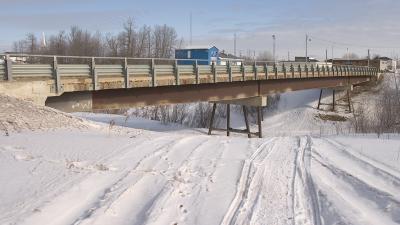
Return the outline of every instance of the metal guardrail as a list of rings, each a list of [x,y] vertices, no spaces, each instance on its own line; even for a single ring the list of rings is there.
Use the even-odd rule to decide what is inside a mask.
[[[180,85],[180,75],[195,77],[196,84],[200,83],[200,75],[213,75],[213,82],[217,82],[217,75],[222,74],[227,75],[229,83],[233,81],[233,75],[241,74],[241,81],[245,81],[246,74],[253,74],[254,79],[281,79],[302,78],[344,76],[374,76],[378,74],[378,69],[371,67],[347,66],[336,65],[330,66],[326,65],[320,66],[315,66],[310,63],[298,64],[294,65],[289,63],[274,64],[273,62],[265,61],[241,62],[241,65],[237,65],[233,62],[228,61],[226,65],[204,65],[206,60],[182,59],[144,58],[106,57],[62,56],[14,54],[0,56],[4,61],[3,65],[0,62],[0,79],[11,81],[14,79],[29,78],[47,78],[54,79],[56,84],[56,91],[61,93],[61,78],[79,77],[92,78],[94,90],[97,90],[98,77],[124,77],[126,88],[130,88],[129,79],[136,76],[147,77],[151,82],[151,86],[157,86],[157,76],[169,76],[175,78],[175,85]],[[15,59],[22,59],[23,62],[13,63],[12,56]]]

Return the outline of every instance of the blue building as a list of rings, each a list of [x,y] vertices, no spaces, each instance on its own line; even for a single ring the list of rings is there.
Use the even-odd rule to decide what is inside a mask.
[[[213,61],[217,63],[219,55],[219,49],[214,46],[209,46],[207,47],[189,47],[181,49],[176,49],[175,52],[175,58],[178,59],[186,59],[184,60],[178,60],[178,64],[183,65],[189,65],[194,64],[195,60],[198,60],[198,64],[201,65],[211,65]]]

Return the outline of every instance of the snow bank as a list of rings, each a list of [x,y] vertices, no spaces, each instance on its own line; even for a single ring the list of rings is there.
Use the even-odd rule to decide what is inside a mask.
[[[43,130],[59,128],[67,128],[86,129],[90,127],[90,123],[81,119],[48,107],[44,107],[36,105],[30,102],[3,95],[0,95],[0,132],[7,134],[11,132],[19,132],[25,130]]]

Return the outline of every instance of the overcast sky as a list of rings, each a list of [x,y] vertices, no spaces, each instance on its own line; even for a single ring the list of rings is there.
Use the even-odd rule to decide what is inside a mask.
[[[189,16],[191,11],[193,16],[193,45],[214,45],[229,52],[233,52],[233,35],[237,33],[237,45],[238,53],[246,54],[250,50],[258,52],[272,49],[272,34],[277,36],[277,53],[280,58],[286,58],[289,50],[292,57],[296,55],[305,56],[305,36],[307,32],[311,37],[309,54],[316,57],[325,58],[325,48],[331,58],[333,48],[334,57],[341,57],[348,50],[362,56],[367,55],[367,49],[371,48],[372,54],[379,54],[394,57],[400,53],[400,30],[398,24],[400,20],[400,0],[293,0],[265,1],[249,0],[244,1],[212,0],[184,1],[178,0],[28,0],[0,0],[0,51],[10,50],[13,41],[24,37],[27,32],[33,32],[39,35],[43,32],[48,35],[70,27],[76,25],[89,30],[115,33],[120,30],[124,21],[129,17],[134,17],[138,26],[143,25],[165,24],[175,27],[179,36],[184,38],[188,43],[189,37]]]

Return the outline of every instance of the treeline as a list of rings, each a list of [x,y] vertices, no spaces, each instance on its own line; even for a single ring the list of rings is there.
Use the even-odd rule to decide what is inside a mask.
[[[138,57],[143,58],[147,57],[162,58],[171,58],[176,47],[181,47],[183,40],[178,41],[178,36],[175,28],[165,25],[156,25],[152,27],[147,25],[136,27],[134,20],[130,18],[123,24],[122,29],[119,33],[115,34],[108,33],[104,34],[99,31],[93,32],[81,28],[77,26],[73,26],[67,31],[63,30],[53,35],[46,37],[45,43],[39,38],[32,33],[28,33],[24,39],[14,42],[13,48],[15,52],[19,53],[34,54],[57,55],[88,56]]]

